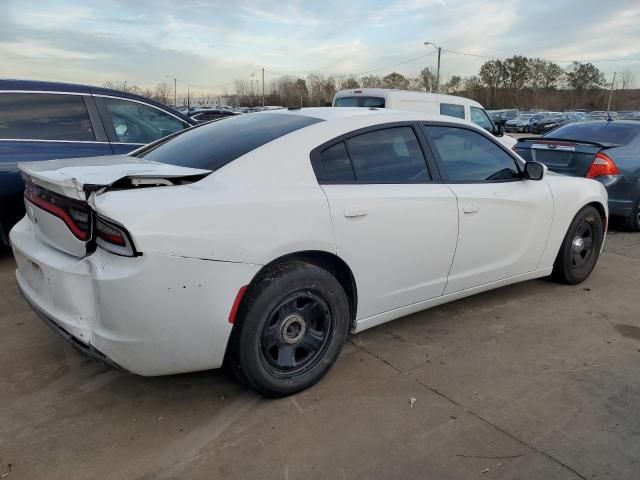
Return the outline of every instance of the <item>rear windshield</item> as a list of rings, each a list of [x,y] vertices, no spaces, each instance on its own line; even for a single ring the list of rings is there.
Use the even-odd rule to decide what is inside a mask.
[[[634,139],[640,131],[640,125],[633,125],[613,122],[590,122],[569,124],[561,127],[545,135],[545,137],[552,137],[552,138],[589,141],[622,145],[626,145]]]
[[[208,169],[214,171],[247,153],[278,138],[323,120],[302,115],[271,113],[250,113],[203,125],[186,131],[148,150],[143,151],[136,156],[151,160],[175,165],[195,168]]]
[[[368,107],[385,108],[385,99],[380,97],[362,96],[353,96],[351,97],[339,97],[335,99],[334,103],[334,107]]]

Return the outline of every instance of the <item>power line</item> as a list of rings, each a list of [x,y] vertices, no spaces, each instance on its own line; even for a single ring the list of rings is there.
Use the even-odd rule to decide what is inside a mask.
[[[617,58],[613,59],[602,59],[580,60],[566,60],[544,59],[558,63],[589,62],[589,63],[608,62],[635,61],[639,61],[640,58]],[[457,51],[443,49],[443,51],[449,53],[459,55],[481,58],[486,59],[503,60],[509,57],[500,57],[483,55]]]
[[[410,59],[402,62],[391,65],[370,70],[364,72],[360,72],[353,75],[358,76],[379,71],[384,70],[409,63],[435,54],[437,52],[429,52],[429,53],[416,57]]]

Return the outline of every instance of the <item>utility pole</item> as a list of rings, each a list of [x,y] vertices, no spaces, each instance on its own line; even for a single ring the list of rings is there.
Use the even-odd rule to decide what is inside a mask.
[[[438,93],[439,89],[440,69],[441,49],[441,47],[437,47],[438,52],[437,57],[437,64],[436,83],[436,93]]]
[[[177,78],[174,77],[174,108],[177,108]]]
[[[440,69],[441,52],[442,48],[441,47],[436,45],[431,42],[424,42],[425,47],[426,46],[431,45],[435,48],[437,49],[437,63],[436,82],[436,86],[435,91],[437,94],[439,89]]]
[[[609,112],[611,104],[612,98],[615,83],[616,73],[618,72],[614,72],[613,80],[611,84],[610,94],[609,96],[607,108],[607,112]]]
[[[188,88],[187,95],[187,106],[189,110],[190,108],[190,87],[188,83],[187,88]]]
[[[265,104],[265,94],[264,75],[264,66],[262,69],[262,105],[264,108]]]

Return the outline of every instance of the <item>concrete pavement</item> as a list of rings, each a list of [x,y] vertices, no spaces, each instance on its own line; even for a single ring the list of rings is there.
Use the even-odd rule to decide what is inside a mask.
[[[613,233],[593,275],[583,284],[572,288],[543,279],[507,287],[393,321],[350,338],[337,364],[319,385],[293,397],[268,401],[242,386],[222,371],[146,379],[123,374],[85,358],[47,329],[19,297],[14,284],[12,257],[0,256],[0,479],[200,479],[245,478],[276,479],[545,479],[637,479],[640,471],[640,314],[640,234]]]

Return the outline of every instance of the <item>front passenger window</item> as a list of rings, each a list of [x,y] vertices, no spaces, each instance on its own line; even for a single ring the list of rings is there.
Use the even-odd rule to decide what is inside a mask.
[[[438,153],[440,158],[439,165],[445,180],[452,182],[478,182],[520,179],[520,173],[515,160],[506,152],[492,141],[481,134],[464,128],[439,126],[422,126],[425,132]]]

